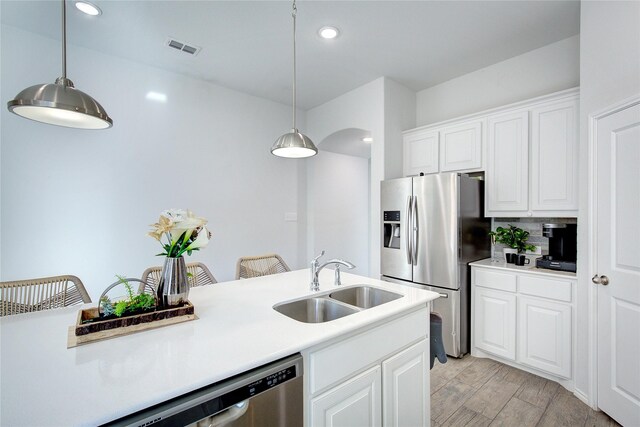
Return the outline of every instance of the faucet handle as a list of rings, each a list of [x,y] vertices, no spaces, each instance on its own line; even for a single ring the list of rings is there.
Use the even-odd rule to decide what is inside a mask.
[[[319,260],[318,259],[322,257],[323,255],[324,257],[325,252],[323,249],[320,254],[316,257],[314,258],[312,262],[315,263]]]
[[[336,286],[340,286],[341,284],[340,269],[340,265],[338,264],[336,264],[335,268],[335,272],[334,285]]]

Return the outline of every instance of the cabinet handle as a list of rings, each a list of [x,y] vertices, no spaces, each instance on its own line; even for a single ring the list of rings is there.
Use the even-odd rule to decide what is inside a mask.
[[[595,284],[599,284],[605,286],[607,286],[609,283],[609,279],[606,275],[598,276],[598,274],[595,274],[592,278],[592,282]]]

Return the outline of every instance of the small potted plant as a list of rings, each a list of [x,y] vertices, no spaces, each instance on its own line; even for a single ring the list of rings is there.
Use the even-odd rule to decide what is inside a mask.
[[[504,244],[504,245],[508,246],[502,250],[505,254],[510,253],[520,253],[527,250],[536,251],[536,246],[526,243],[530,233],[527,231],[509,224],[509,228],[499,227],[494,231],[489,232],[492,242]]]

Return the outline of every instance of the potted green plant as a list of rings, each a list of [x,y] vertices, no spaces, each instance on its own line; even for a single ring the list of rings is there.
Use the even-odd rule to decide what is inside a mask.
[[[534,251],[536,250],[536,246],[526,243],[530,233],[527,231],[509,224],[509,228],[499,227],[494,231],[489,232],[492,242],[504,244],[508,247],[503,250],[504,253],[520,253],[527,250]]]

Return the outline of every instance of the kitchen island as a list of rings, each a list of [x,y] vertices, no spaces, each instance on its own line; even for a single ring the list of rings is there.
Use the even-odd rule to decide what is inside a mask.
[[[29,425],[99,425],[298,352],[305,356],[305,412],[309,412],[311,395],[336,384],[311,384],[308,369],[311,357],[318,362],[312,365],[321,379],[323,363],[330,363],[333,349],[353,340],[360,347],[366,344],[368,354],[375,354],[380,333],[392,333],[390,341],[399,334],[388,326],[411,327],[414,333],[428,332],[428,303],[439,296],[435,293],[344,273],[342,288],[363,284],[400,293],[402,298],[328,322],[315,324],[298,322],[272,309],[275,304],[315,294],[309,288],[309,270],[298,271],[246,280],[227,282],[192,289],[189,298],[196,308],[197,320],[67,349],[68,327],[74,324],[80,306],[0,318],[0,424],[10,426]],[[320,294],[334,290],[332,270],[323,270],[320,274]],[[361,369],[345,360],[334,360],[344,366],[353,366],[354,374]],[[428,346],[425,333],[421,338],[423,355]],[[372,341],[364,339],[368,330],[373,330]],[[306,414],[306,424],[313,424],[310,415]],[[428,361],[423,376],[428,380]]]

